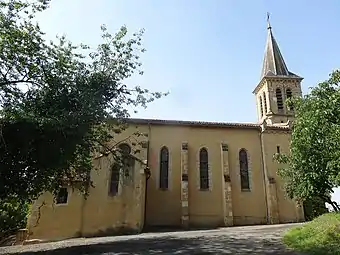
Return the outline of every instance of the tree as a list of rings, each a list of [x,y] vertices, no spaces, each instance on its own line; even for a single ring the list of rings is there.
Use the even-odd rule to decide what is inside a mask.
[[[314,197],[310,199],[306,199],[303,204],[305,220],[309,221],[314,219],[321,215],[326,213],[329,212],[329,211],[326,206],[324,199],[318,198],[319,197]]]
[[[317,197],[322,199],[333,207],[335,211],[340,211],[339,206],[330,198],[334,188],[340,186],[340,106],[340,71],[336,70],[331,74],[329,79],[313,88],[310,93],[302,98],[295,98],[287,103],[294,104],[295,114],[295,119],[293,125],[291,147],[290,155],[276,155],[276,160],[284,166],[278,171],[285,181],[286,189],[290,197],[300,200],[311,199]]]
[[[0,200],[0,241],[10,235],[14,233],[21,228],[25,228],[27,222],[27,218],[29,210],[29,205],[27,202],[23,201],[19,198],[15,197],[7,197],[6,199]]]
[[[85,45],[75,46],[63,36],[58,38],[56,42],[47,42],[38,24],[33,23],[35,15],[49,7],[49,0],[22,1],[18,0],[0,0],[0,107],[1,111],[0,168],[0,199],[14,196],[23,199],[34,199],[44,191],[56,192],[66,181],[71,185],[75,185],[86,194],[90,182],[89,175],[92,165],[92,157],[94,152],[99,149],[109,150],[118,161],[121,157],[119,151],[106,147],[107,142],[126,127],[125,119],[129,117],[128,107],[146,106],[146,104],[166,94],[158,92],[151,92],[138,86],[132,88],[125,84],[126,79],[137,73],[142,74],[139,54],[145,51],[141,46],[143,30],[128,37],[127,28],[123,26],[115,35],[110,34],[105,26],[101,27],[103,41],[95,50]]]

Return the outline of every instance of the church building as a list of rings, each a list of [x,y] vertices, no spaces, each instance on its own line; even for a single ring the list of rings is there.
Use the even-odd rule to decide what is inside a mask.
[[[94,187],[90,187],[89,196],[85,199],[77,190],[70,187],[62,187],[55,201],[50,193],[43,194],[32,206],[27,226],[29,239],[57,240],[74,237],[108,235],[127,233],[137,233],[149,228],[211,228],[241,225],[264,224],[273,224],[304,221],[303,207],[287,197],[283,189],[283,184],[276,172],[280,166],[273,159],[274,153],[288,153],[291,136],[291,124],[294,118],[294,109],[286,105],[286,99],[295,96],[302,96],[301,83],[303,78],[289,71],[272,32],[272,28],[269,24],[261,77],[253,92],[255,96],[258,115],[258,123],[249,124],[241,123],[206,122],[150,119],[128,119],[129,127],[112,142],[122,141],[116,145],[127,155],[131,154],[136,146],[140,146],[137,153],[129,158],[130,163],[128,169],[116,169],[111,155],[97,155],[93,160],[94,170],[90,173]],[[136,131],[146,135],[133,136]]]

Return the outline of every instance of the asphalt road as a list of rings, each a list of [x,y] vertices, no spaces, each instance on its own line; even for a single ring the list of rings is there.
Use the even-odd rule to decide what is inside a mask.
[[[212,230],[171,232],[161,233],[145,233],[138,235],[110,237],[92,238],[80,238],[50,243],[0,248],[0,254],[49,254],[53,255],[66,254],[108,254],[113,254],[120,255],[131,254],[135,255],[144,254],[242,254],[270,254],[297,255],[297,254],[285,248],[281,241],[282,234],[288,229],[300,224],[286,224],[282,225],[271,225],[223,228]]]

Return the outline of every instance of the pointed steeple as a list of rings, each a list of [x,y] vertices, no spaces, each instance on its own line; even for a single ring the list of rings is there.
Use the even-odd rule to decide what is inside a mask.
[[[262,78],[265,76],[293,76],[297,76],[289,71],[286,65],[277,43],[273,35],[272,30],[269,19],[269,13],[267,13],[267,22],[268,24],[267,29],[268,31],[264,57],[262,70],[261,77]]]

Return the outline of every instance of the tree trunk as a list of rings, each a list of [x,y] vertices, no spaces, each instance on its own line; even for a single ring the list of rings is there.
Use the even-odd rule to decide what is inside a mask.
[[[340,205],[338,204],[336,203],[338,202],[334,202],[334,204],[337,208],[337,212],[340,212]]]
[[[334,211],[337,212],[339,212],[340,211],[340,207],[339,206],[336,202],[330,200],[326,202],[332,206]]]

